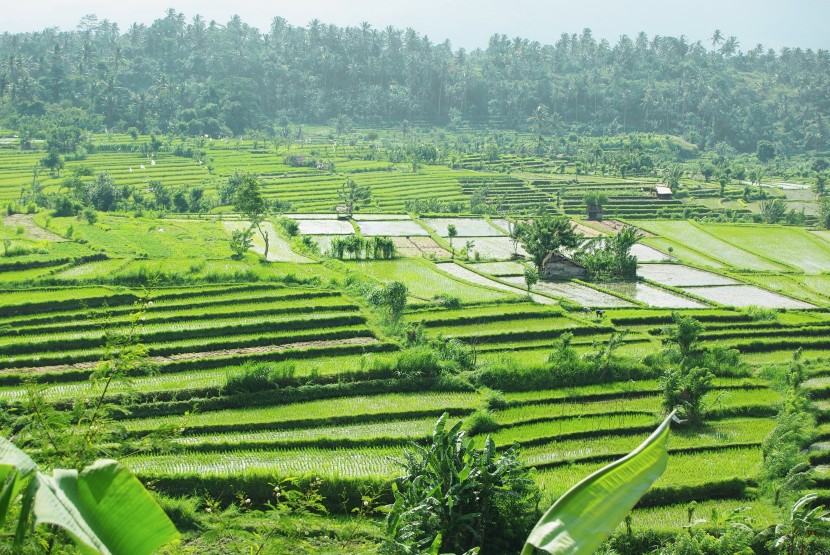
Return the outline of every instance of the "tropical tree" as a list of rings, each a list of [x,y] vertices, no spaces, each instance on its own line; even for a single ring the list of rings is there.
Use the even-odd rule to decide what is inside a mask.
[[[466,241],[464,251],[466,255],[467,260],[470,260],[473,256],[473,250],[475,246],[475,241],[470,239]]]
[[[764,171],[762,167],[756,166],[749,169],[748,176],[751,183],[759,187],[764,177]]]
[[[267,260],[269,250],[269,233],[263,224],[267,215],[267,204],[261,194],[258,181],[256,177],[250,174],[245,174],[237,186],[234,193],[234,207],[239,212],[250,222],[250,228],[258,231],[264,242],[264,255]]]
[[[680,180],[683,175],[683,168],[678,165],[673,165],[665,170],[663,174],[664,179],[667,185],[672,189],[677,188],[680,184]]]
[[[671,314],[674,324],[663,331],[667,336],[667,341],[676,344],[680,350],[682,356],[686,357],[692,353],[698,342],[700,334],[704,328],[702,323],[691,316],[686,316],[676,311]]]
[[[538,272],[536,268],[530,267],[526,267],[524,270],[524,278],[527,290],[529,294],[533,286],[538,282],[540,277]]]
[[[234,230],[230,240],[230,247],[236,258],[240,258],[253,246],[253,242],[252,238],[253,234],[253,229],[249,227],[250,228]]]
[[[448,224],[447,229],[448,238],[449,240],[453,255],[455,254],[453,240],[458,234],[457,227],[453,224]]]
[[[548,254],[557,252],[562,248],[577,248],[585,237],[575,231],[575,227],[568,217],[541,215],[533,220],[529,225],[523,226],[522,245],[530,255],[536,267],[538,273],[542,274],[542,263]]]
[[[368,204],[371,198],[371,191],[370,187],[358,185],[351,177],[347,177],[346,180],[338,191],[338,196],[341,202],[347,207],[349,216],[352,217],[354,210],[364,205]]]
[[[819,220],[820,224],[827,229],[830,229],[830,197],[825,196],[819,199]]]
[[[720,29],[716,29],[713,34],[711,38],[711,42],[714,49],[715,48],[724,41],[724,36]]]
[[[712,390],[712,383],[715,377],[708,369],[700,367],[688,368],[682,366],[678,368],[669,368],[664,372],[660,382],[663,390],[662,399],[662,408],[666,414],[678,408],[682,416],[692,424],[699,425],[703,420],[705,408],[704,401],[705,395]]]
[[[770,223],[772,224],[777,223],[786,215],[786,203],[780,198],[775,198],[773,199],[765,200],[761,202],[760,209],[766,223]]]

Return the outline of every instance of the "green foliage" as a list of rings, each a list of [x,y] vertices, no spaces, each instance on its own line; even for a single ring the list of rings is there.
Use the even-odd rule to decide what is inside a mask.
[[[589,555],[595,552],[606,538],[611,534],[646,491],[663,473],[668,463],[667,443],[670,423],[674,415],[670,414],[651,436],[627,456],[595,472],[570,489],[556,501],[542,517],[531,532],[522,551],[522,555],[532,555],[534,548],[553,554]]]
[[[338,198],[347,208],[350,218],[353,214],[354,210],[368,204],[371,199],[371,191],[370,187],[358,185],[351,177],[347,177],[346,180],[338,191]]]
[[[358,235],[353,234],[341,237],[334,237],[329,244],[329,255],[335,258],[342,260],[348,257],[354,259],[362,259],[389,260],[395,258],[397,253],[394,244],[393,240],[388,237],[379,236],[375,236],[368,239]]]
[[[291,237],[296,237],[299,233],[299,225],[296,220],[284,217],[277,218],[278,225]]]
[[[524,279],[527,290],[529,294],[532,288],[539,280],[539,274],[536,268],[528,267],[524,269]]]
[[[682,417],[689,421],[693,425],[701,425],[705,414],[705,397],[713,388],[714,375],[706,368],[696,367],[689,369],[682,367],[680,368],[668,368],[661,378],[662,396],[661,404],[663,409],[666,413],[679,409]]]
[[[490,410],[499,410],[507,408],[509,404],[503,393],[501,391],[488,389],[485,393],[484,398],[484,407]]]
[[[495,432],[499,429],[499,425],[493,413],[489,409],[483,408],[479,408],[463,421],[468,434],[477,435],[485,433]]]
[[[806,449],[813,439],[815,427],[815,419],[809,411],[810,404],[802,387],[804,379],[804,370],[799,349],[793,355],[782,382],[785,384],[784,401],[776,417],[776,425],[761,445],[764,456],[761,479],[766,488],[773,492],[774,501],[776,505],[791,501],[812,484],[813,473]]]
[[[636,278],[637,258],[630,254],[631,249],[643,236],[635,226],[625,225],[615,236],[602,236],[594,239],[576,255],[576,259],[585,267],[589,280],[604,281],[618,279],[630,280]]]
[[[92,182],[87,185],[84,194],[84,201],[95,209],[104,212],[115,210],[121,201],[125,199],[129,194],[129,188],[126,192],[122,188],[117,187],[113,179],[105,172],[100,172]]]
[[[799,555],[826,552],[830,547],[830,512],[826,511],[823,505],[814,505],[818,497],[814,492],[800,498],[793,504],[786,522],[771,526],[763,532],[762,536],[769,539],[768,545],[778,552]]]
[[[395,363],[395,372],[398,377],[406,379],[421,378],[435,378],[441,370],[441,367],[438,356],[432,349],[426,346],[420,346],[404,350],[399,354]]]
[[[259,183],[256,177],[250,174],[244,174],[235,188],[233,198],[234,208],[254,224],[254,222],[260,223],[266,211],[266,204],[262,196]]]
[[[230,242],[230,249],[234,252],[234,258],[242,258],[246,252],[250,250],[253,245],[253,228],[248,228],[244,229],[238,229],[232,231]]]
[[[591,210],[601,211],[603,206],[608,202],[608,197],[606,193],[601,191],[589,191],[584,194],[583,199],[590,213]]]
[[[98,215],[94,207],[89,206],[83,210],[83,216],[84,218],[90,226],[96,223],[98,219]]]
[[[778,319],[778,311],[774,309],[761,307],[752,305],[746,308],[746,312],[750,319],[754,321],[759,321],[776,322]]]
[[[244,216],[250,223],[252,229],[256,229],[260,234],[264,242],[265,247],[263,254],[267,260],[268,255],[270,238],[267,229],[262,226],[268,210],[268,206],[261,193],[259,183],[256,177],[250,174],[244,174],[235,189],[233,198],[234,202],[234,208]]]
[[[572,248],[578,247],[582,239],[582,235],[576,232],[569,218],[565,217],[556,217],[544,215],[534,219],[531,224],[523,227],[522,245],[531,256],[538,272],[541,273],[543,260],[550,253],[557,252],[561,247]]]
[[[537,389],[547,389],[642,379],[655,378],[658,374],[656,370],[648,367],[633,359],[619,356],[615,352],[621,344],[622,335],[612,336],[607,343],[596,343],[593,350],[580,357],[571,344],[573,336],[570,332],[565,332],[554,342],[553,349],[546,364],[542,366],[522,364],[510,355],[505,354],[480,366],[473,375],[473,381],[477,385],[504,391],[527,391]]]
[[[177,531],[170,520],[141,484],[126,467],[112,460],[100,460],[80,471],[55,469],[53,477],[40,473],[32,460],[9,441],[0,437],[0,483],[4,486],[0,491],[0,524],[5,525],[10,502],[22,493],[17,530],[14,540],[16,548],[21,546],[31,527],[47,524],[64,529],[83,553],[92,554],[148,555],[177,536]]]
[[[761,202],[760,208],[765,222],[772,224],[777,223],[784,218],[786,211],[786,203],[780,198],[773,198],[775,199],[765,200]]]
[[[675,311],[671,314],[675,325],[667,327],[664,331],[667,337],[667,341],[676,345],[684,357],[690,355],[697,345],[700,334],[704,328],[703,324],[691,316],[687,316]]]
[[[776,150],[774,145],[770,142],[766,140],[761,140],[757,142],[756,151],[756,155],[759,161],[765,163],[771,161],[776,155]]]
[[[390,553],[419,553],[425,551],[463,553],[478,547],[481,553],[504,553],[518,549],[537,514],[536,505],[541,495],[528,472],[521,464],[514,448],[498,453],[492,439],[486,437],[483,449],[476,449],[474,442],[461,430],[462,422],[447,427],[448,414],[444,414],[435,425],[431,443],[424,447],[416,445],[406,452],[403,464],[406,475],[395,482],[393,489],[395,500],[386,518],[386,551]]]
[[[442,307],[449,310],[456,310],[461,308],[462,304],[460,298],[454,295],[447,295],[449,294],[437,296],[435,299],[440,305]]]
[[[375,306],[384,310],[390,322],[397,322],[400,318],[406,306],[408,291],[407,287],[401,282],[393,281],[381,287],[372,289],[369,295],[369,301]]]
[[[223,391],[230,395],[242,393],[257,393],[262,391],[273,390],[293,382],[296,369],[296,364],[292,361],[281,361],[277,362],[264,362],[258,363],[250,362],[242,366],[238,372],[230,373],[227,377]]]
[[[244,181],[246,174],[237,170],[232,174],[228,178],[225,182],[220,183],[218,187],[219,197],[221,204],[226,205],[233,204],[235,200],[236,191],[240,184]]]

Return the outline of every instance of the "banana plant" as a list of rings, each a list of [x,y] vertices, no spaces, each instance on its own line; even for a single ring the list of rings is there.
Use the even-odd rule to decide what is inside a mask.
[[[148,555],[178,536],[175,526],[141,483],[125,466],[113,460],[99,460],[80,471],[55,469],[52,476],[41,473],[33,460],[8,440],[0,437],[0,531],[4,531],[13,501],[20,497],[21,503],[14,535],[15,545],[20,546],[28,533],[40,524],[50,524],[64,529],[84,555]]]
[[[667,442],[670,424],[676,413],[672,412],[653,434],[631,453],[588,476],[561,496],[542,517],[531,532],[522,551],[522,555],[531,555],[538,549],[554,555],[591,555],[623,520],[650,486],[663,474],[668,462]]]

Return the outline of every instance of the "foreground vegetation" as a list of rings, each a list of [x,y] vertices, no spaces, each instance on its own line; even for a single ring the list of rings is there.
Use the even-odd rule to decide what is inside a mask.
[[[239,21],[210,29],[174,13],[120,37],[109,23],[87,19],[78,33],[0,36],[0,58],[17,60],[0,85],[0,241],[0,431],[44,468],[84,468],[98,458],[117,458],[139,477],[184,535],[167,552],[316,552],[518,551],[543,507],[586,476],[631,451],[677,407],[682,422],[673,422],[666,470],[601,548],[608,553],[802,553],[823,551],[828,491],[830,276],[830,204],[825,123],[813,119],[827,72],[805,70],[824,53],[744,51],[728,39],[715,51],[669,38],[597,44],[587,32],[546,47],[494,38],[487,50],[468,54],[429,44],[416,35],[316,26],[296,30],[278,19],[264,38]],[[180,61],[231,40],[246,53],[232,67],[213,63],[214,87],[202,87]],[[502,91],[518,90],[498,67],[540,67],[526,82],[548,82],[518,104]],[[151,60],[160,81],[153,100],[132,99],[157,38],[170,47]],[[630,61],[626,76],[599,74],[593,83],[564,86],[560,81],[623,57]],[[666,71],[682,62],[697,76],[683,84],[686,106],[673,106]],[[321,56],[345,40],[344,61],[370,50],[377,63],[315,67]],[[431,84],[409,82],[424,66],[452,59],[459,72]],[[267,73],[256,85],[245,76],[284,57],[291,79]],[[66,536],[32,535],[30,549],[70,549]],[[94,57],[107,95],[82,95]],[[560,254],[578,276],[546,275],[550,253]],[[303,75],[318,75],[303,98],[291,96],[288,82]],[[399,105],[389,105],[383,88],[405,84]],[[713,81],[724,89],[717,103],[706,90]],[[657,198],[657,184],[670,186],[673,198]],[[757,107],[740,119],[734,112],[742,105]],[[119,44],[124,63],[112,65]]]

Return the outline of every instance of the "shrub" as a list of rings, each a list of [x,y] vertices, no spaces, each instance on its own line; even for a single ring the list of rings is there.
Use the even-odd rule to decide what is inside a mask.
[[[778,317],[778,313],[775,309],[759,307],[760,306],[749,306],[746,310],[747,314],[752,321],[777,321]]]
[[[667,413],[678,407],[682,407],[683,415],[693,426],[702,423],[705,409],[704,398],[707,393],[712,390],[712,381],[715,377],[707,368],[695,367],[690,369],[682,368],[668,368],[660,380],[663,391],[662,408]]]
[[[461,308],[461,302],[459,297],[452,295],[448,295],[444,294],[435,297],[435,299],[439,305],[446,309],[457,309]]]
[[[398,377],[406,379],[425,377],[436,377],[440,371],[440,365],[439,360],[435,352],[428,347],[421,347],[409,348],[401,352],[397,358],[395,365],[395,371]]]
[[[256,363],[250,362],[245,364],[238,373],[228,375],[224,389],[225,393],[230,395],[240,393],[256,393],[261,391],[272,390],[293,382],[296,366],[293,361],[281,361],[276,363],[266,362]]]
[[[540,494],[527,469],[520,463],[517,451],[512,448],[499,455],[492,440],[488,436],[482,449],[476,449],[474,442],[461,429],[461,421],[451,428],[446,427],[448,417],[446,413],[436,423],[431,444],[425,447],[413,446],[402,462],[406,475],[398,480],[393,487],[395,499],[386,519],[386,552],[398,554],[420,552],[428,549],[438,553],[464,553],[478,546],[481,554],[518,552],[538,515],[537,505]]]
[[[485,408],[483,409],[478,409],[469,416],[465,421],[465,426],[469,434],[474,435],[493,432],[499,429],[499,425],[491,411]]]
[[[200,530],[202,526],[197,516],[199,506],[203,503],[199,497],[169,497],[162,495],[156,495],[155,499],[170,519],[179,530]]]
[[[509,403],[501,391],[495,390],[486,390],[484,397],[484,404],[487,409],[494,410],[500,410],[508,407]]]
[[[298,222],[294,220],[289,218],[282,217],[278,218],[277,222],[290,237],[296,237],[299,233],[299,227]]]
[[[98,215],[96,211],[92,206],[88,206],[88,207],[84,209],[83,214],[84,219],[91,225],[97,222],[98,219]]]

